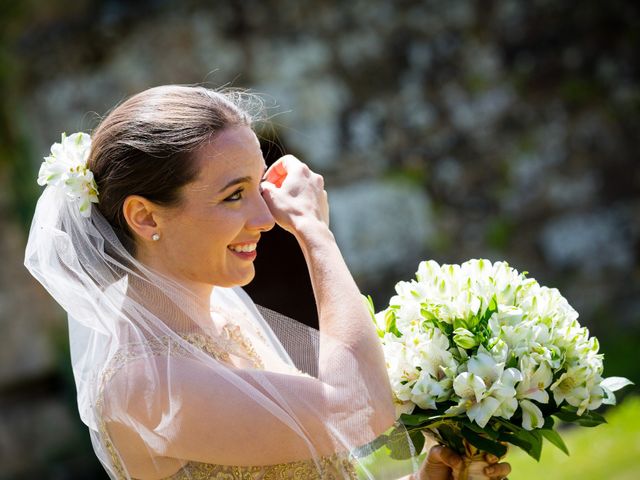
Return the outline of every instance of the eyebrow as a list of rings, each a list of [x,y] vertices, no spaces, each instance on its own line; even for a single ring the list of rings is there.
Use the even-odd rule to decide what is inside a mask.
[[[242,176],[244,177],[239,177],[228,182],[219,192],[220,193],[224,192],[226,190],[232,186],[238,184],[242,183],[249,182],[252,180],[252,176]],[[263,176],[267,169],[266,165],[265,168],[263,172]]]

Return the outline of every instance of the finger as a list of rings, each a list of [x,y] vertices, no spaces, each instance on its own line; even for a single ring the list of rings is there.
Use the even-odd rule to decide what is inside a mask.
[[[286,174],[287,169],[286,166],[286,159],[289,155],[284,155],[286,156],[281,157],[272,164],[267,170],[267,172],[271,172],[280,175]]]
[[[290,160],[296,158],[290,155],[286,155],[281,157],[268,168],[263,178],[279,187],[286,177],[291,167],[294,162]]]
[[[490,464],[494,464],[498,462],[500,459],[496,456],[492,454],[488,453],[486,455],[485,453],[485,458],[486,462]]]
[[[286,174],[287,170],[285,165],[287,161],[287,156],[283,156],[278,159],[274,164],[274,169],[277,173],[281,175]]]
[[[448,466],[455,469],[461,464],[462,460],[460,456],[454,451],[450,448],[438,445],[430,449],[428,456],[428,461],[432,463],[443,463]]]
[[[264,181],[269,182],[279,187],[280,187],[287,175],[287,170],[282,166],[282,162],[277,164],[273,164],[271,168],[267,170],[264,177]]]
[[[279,188],[275,185],[269,182],[265,181],[260,184],[260,190],[262,195],[265,200],[272,201],[275,188]]]
[[[511,468],[509,463],[499,463],[486,467],[484,470],[485,474],[492,478],[501,479],[505,477],[510,474]]]

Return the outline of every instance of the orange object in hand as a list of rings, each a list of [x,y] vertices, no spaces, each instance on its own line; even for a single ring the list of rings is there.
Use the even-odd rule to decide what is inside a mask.
[[[281,158],[268,169],[265,180],[273,183],[276,187],[280,188],[284,180],[287,176],[287,171],[284,166],[284,163]]]

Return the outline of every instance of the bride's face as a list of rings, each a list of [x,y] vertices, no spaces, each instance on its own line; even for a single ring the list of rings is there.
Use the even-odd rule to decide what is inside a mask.
[[[245,285],[253,279],[255,272],[253,262],[260,247],[254,249],[262,233],[274,227],[274,219],[262,197],[259,186],[266,167],[257,137],[249,127],[238,126],[225,129],[195,154],[201,168],[197,179],[183,188],[181,206],[162,212],[161,239],[157,245],[159,254],[163,256],[162,264],[175,276],[188,281],[226,287]]]

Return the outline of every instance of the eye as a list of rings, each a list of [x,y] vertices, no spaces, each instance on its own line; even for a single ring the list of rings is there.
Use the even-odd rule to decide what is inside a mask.
[[[237,190],[223,201],[227,202],[232,202],[240,200],[242,197],[243,188],[240,188]]]

